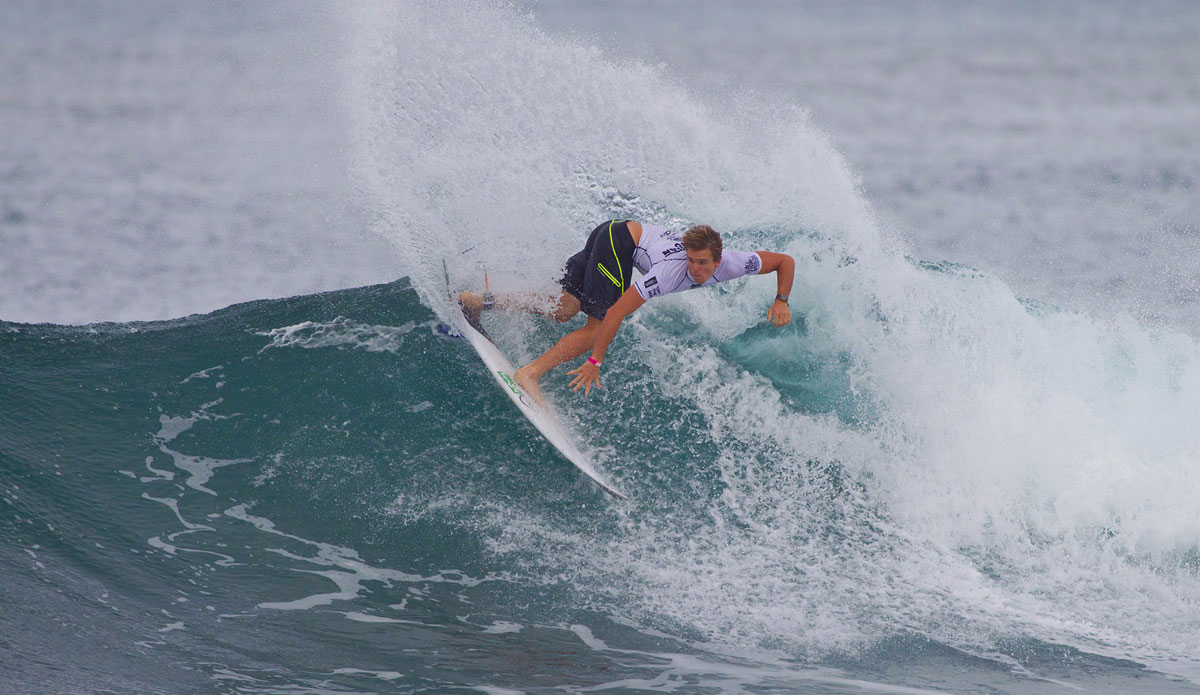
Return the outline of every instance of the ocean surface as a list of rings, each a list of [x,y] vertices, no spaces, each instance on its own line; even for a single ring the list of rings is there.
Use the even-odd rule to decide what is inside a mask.
[[[1200,693],[1200,42],[1200,6],[1193,2],[638,2],[160,3],[13,0],[0,5],[0,466],[0,691],[16,693]],[[627,321],[606,359],[604,389],[579,398],[560,369],[542,383],[574,435],[629,501],[614,503],[558,455],[506,400],[466,342],[444,331],[453,290],[476,287],[543,296],[592,226],[613,216],[669,225],[713,224],[732,248],[784,250],[798,260],[790,327],[763,324],[775,283],[769,277],[656,300]],[[515,363],[537,356],[566,329],[528,314],[491,312],[484,324]]]

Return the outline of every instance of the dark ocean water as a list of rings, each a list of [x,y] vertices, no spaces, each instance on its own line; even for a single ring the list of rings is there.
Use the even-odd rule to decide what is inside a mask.
[[[1082,529],[1056,537],[1046,528],[1007,538],[1002,515],[992,519],[992,541],[946,546],[931,529],[909,529],[881,483],[887,465],[848,459],[862,444],[844,444],[883,424],[816,343],[817,320],[780,337],[752,327],[718,346],[651,319],[635,326],[700,361],[717,352],[727,384],[774,384],[779,396],[744,400],[725,420],[707,404],[733,396],[703,373],[682,369],[677,385],[661,388],[656,354],[619,339],[632,356],[612,371],[607,396],[584,404],[550,385],[585,444],[632,500],[618,504],[602,495],[545,443],[493,385],[468,345],[437,330],[439,321],[404,280],[386,285],[249,304],[166,322],[73,326],[0,324],[0,501],[2,640],[7,692],[744,692],[899,692],[887,684],[946,692],[1196,692],[1195,685],[1147,669],[1137,657],[1194,669],[1195,613],[1147,619],[1194,606],[1197,549],[1188,538],[1147,555],[1112,539],[1136,530],[1114,518],[1105,541]],[[1094,585],[1053,598],[1036,588],[1049,572]],[[791,343],[805,369],[774,367],[780,339]],[[808,431],[761,436],[763,427],[802,423]],[[488,317],[498,332],[520,317]],[[534,325],[527,334],[537,340],[555,331]],[[822,431],[836,433],[844,448],[819,438]],[[789,436],[803,436],[808,447],[788,446]]]

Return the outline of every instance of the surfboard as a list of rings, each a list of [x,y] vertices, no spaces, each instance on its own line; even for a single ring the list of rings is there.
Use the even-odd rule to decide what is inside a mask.
[[[574,444],[560,423],[557,415],[550,406],[541,406],[517,384],[513,376],[516,371],[502,351],[478,328],[474,326],[460,313],[456,318],[454,328],[474,349],[497,383],[519,410],[560,454],[586,475],[603,491],[618,499],[624,500],[628,497],[616,489],[605,480],[587,457]]]

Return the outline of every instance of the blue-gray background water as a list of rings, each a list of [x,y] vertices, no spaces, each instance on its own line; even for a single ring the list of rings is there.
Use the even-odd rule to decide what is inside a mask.
[[[1200,9],[1192,2],[1116,3],[769,2],[273,4],[7,3],[0,9],[0,322],[0,683],[11,692],[1200,692]],[[572,398],[560,371],[544,384],[572,429],[631,501],[616,505],[587,484],[509,405],[464,342],[442,332],[449,289],[478,287],[485,265],[496,290],[544,295],[589,228],[608,217],[716,225],[732,247],[786,250],[799,262],[790,328],[760,326],[775,286],[768,278],[656,301],[628,322],[611,353],[603,392]],[[515,361],[535,356],[564,330],[530,316],[498,313],[487,324]]]

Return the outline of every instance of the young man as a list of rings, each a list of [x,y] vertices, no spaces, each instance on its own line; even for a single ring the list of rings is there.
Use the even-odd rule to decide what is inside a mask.
[[[539,401],[543,401],[538,382],[547,371],[590,350],[592,355],[578,368],[567,373],[576,375],[570,384],[576,392],[582,385],[587,396],[592,386],[600,387],[599,374],[607,349],[625,317],[637,310],[650,298],[701,287],[707,287],[750,274],[777,273],[777,295],[767,314],[767,320],[781,327],[791,322],[787,301],[794,277],[794,260],[786,254],[765,251],[749,252],[723,250],[720,235],[708,225],[691,226],[681,237],[663,227],[613,219],[593,229],[584,248],[566,261],[566,271],[560,282],[563,290],[551,315],[560,322],[567,322],[581,310],[588,315],[587,324],[563,337],[543,355],[515,372],[514,380]],[[476,320],[485,306],[482,296],[464,291],[459,299],[471,319]],[[631,271],[635,266],[644,275],[633,283]],[[500,306],[520,306],[512,299],[500,300]]]

